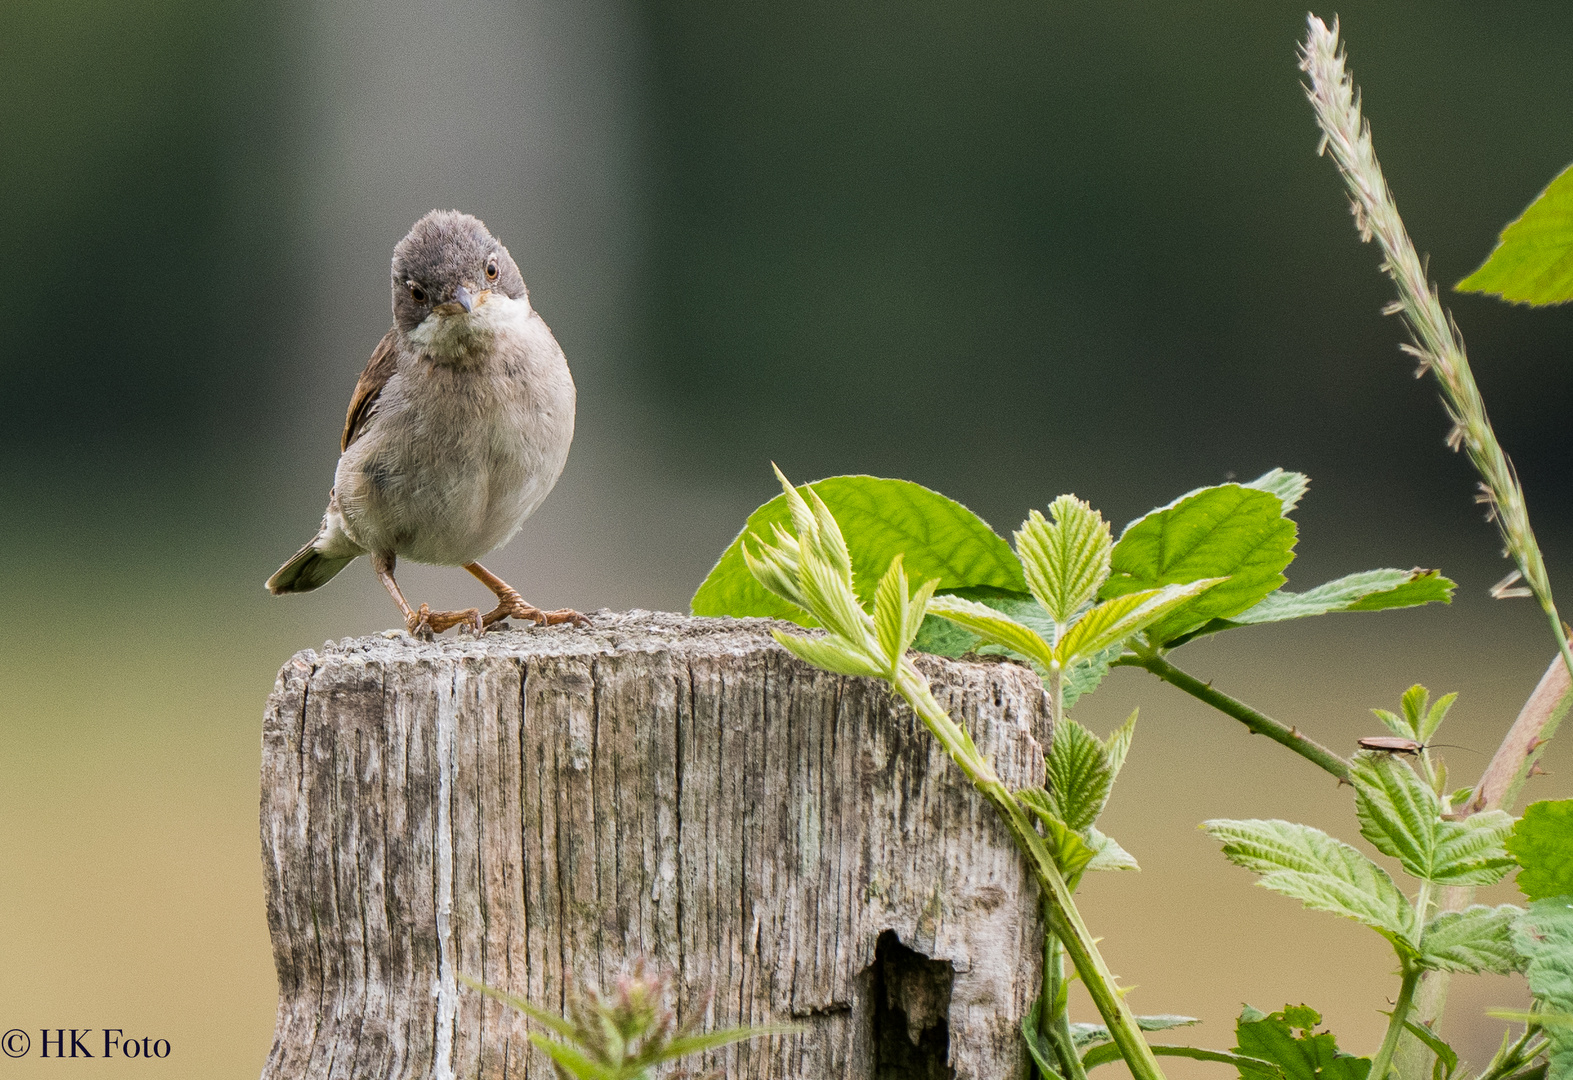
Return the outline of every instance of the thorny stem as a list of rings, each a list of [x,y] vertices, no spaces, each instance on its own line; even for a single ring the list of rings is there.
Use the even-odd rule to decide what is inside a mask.
[[[1520,575],[1547,617],[1564,664],[1573,675],[1573,654],[1552,597],[1546,566],[1530,524],[1526,501],[1514,467],[1499,443],[1469,365],[1461,333],[1444,307],[1406,230],[1375,154],[1370,128],[1361,111],[1359,95],[1347,73],[1336,20],[1332,29],[1310,15],[1301,66],[1312,82],[1307,92],[1323,134],[1322,149],[1332,155],[1351,194],[1351,206],[1362,240],[1379,242],[1384,258],[1382,267],[1397,287],[1398,299],[1385,310],[1404,315],[1412,340],[1402,348],[1419,361],[1418,376],[1432,371],[1440,384],[1446,409],[1453,426],[1447,441],[1455,450],[1462,448],[1483,480],[1476,500],[1486,505],[1518,570],[1492,591],[1499,596],[1524,595],[1523,590],[1510,588]]]
[[[1421,974],[1421,968],[1409,966],[1406,962],[1398,998],[1395,1004],[1384,1040],[1372,1064],[1368,1075],[1371,1080],[1385,1080],[1391,1067],[1392,1059],[1400,1038],[1405,1032],[1404,1024],[1410,1012],[1416,986]]]
[[[1154,652],[1123,656],[1114,662],[1114,666],[1131,666],[1140,667],[1245,725],[1252,733],[1266,736],[1294,751],[1345,783],[1350,782],[1349,766],[1347,761],[1329,749],[1288,726],[1265,715],[1183,671]]]
[[[1114,977],[1103,960],[1042,837],[1037,832],[1023,810],[966,735],[933,697],[926,679],[909,660],[903,658],[893,684],[981,794],[991,802],[1024,855],[1048,902],[1049,930],[1060,939],[1135,1080],[1165,1080],[1164,1075],[1130,1011],[1116,989]]]

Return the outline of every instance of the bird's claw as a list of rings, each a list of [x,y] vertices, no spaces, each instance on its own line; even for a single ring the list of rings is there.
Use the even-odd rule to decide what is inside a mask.
[[[499,606],[484,617],[484,626],[491,628],[503,619],[512,618],[531,621],[537,626],[547,626],[565,624],[583,627],[590,626],[590,620],[580,612],[570,609],[543,610],[528,603],[514,590],[510,589],[505,593],[499,594]]]
[[[431,611],[428,604],[423,603],[419,609],[409,612],[406,617],[406,630],[414,637],[423,641],[430,641],[436,636],[455,626],[468,623],[476,637],[485,631],[485,624],[478,609],[474,608],[457,611]]]

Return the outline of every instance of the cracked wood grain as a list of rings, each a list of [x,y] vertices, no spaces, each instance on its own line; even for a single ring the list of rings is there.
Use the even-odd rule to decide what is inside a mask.
[[[796,1018],[806,1031],[718,1050],[705,1063],[745,1080],[874,1076],[873,962],[881,933],[955,971],[948,1004],[949,1067],[959,1080],[1026,1076],[1017,1028],[1040,982],[1038,895],[1005,831],[918,721],[879,684],[821,673],[793,659],[769,638],[770,622],[634,613],[595,615],[591,628],[509,631],[476,641],[364,638],[297,654],[282,670],[264,715],[261,824],[268,917],[280,987],[275,1037],[263,1080],[551,1078],[549,1063],[529,1046],[524,1017],[463,987],[461,973],[557,1010],[570,983],[606,985],[629,957],[645,956],[673,970],[684,1009],[703,1009],[706,1027]],[[1010,786],[1041,784],[1048,719],[1038,679],[1024,667],[921,659],[939,700],[963,723]]]

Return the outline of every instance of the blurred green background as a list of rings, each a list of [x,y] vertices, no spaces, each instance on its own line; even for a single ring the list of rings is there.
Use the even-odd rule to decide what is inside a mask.
[[[295,649],[395,625],[395,611],[362,565],[308,598],[269,599],[260,582],[314,530],[331,477],[343,404],[388,319],[390,247],[426,209],[455,206],[480,214],[511,249],[571,360],[580,391],[579,437],[556,494],[492,565],[539,604],[680,609],[749,510],[772,494],[771,459],[797,479],[864,471],[922,481],[966,502],[1003,531],[1063,490],[1091,499],[1116,524],[1191,487],[1284,465],[1312,475],[1294,584],[1378,566],[1441,566],[1462,585],[1453,608],[1284,626],[1190,648],[1186,667],[1342,748],[1413,681],[1463,693],[1448,732],[1455,771],[1475,774],[1551,655],[1529,602],[1491,603],[1485,589],[1506,571],[1429,383],[1411,380],[1373,251],[1358,243],[1297,82],[1300,4],[815,1],[780,6],[708,0],[529,0],[511,5],[209,0],[0,0],[0,751],[0,1028],[115,1027],[172,1041],[163,1064],[94,1064],[96,1074],[218,1078],[254,1076],[269,1046],[274,1000],[255,823],[259,715],[276,670]],[[1239,1003],[1317,1005],[1353,1049],[1372,1052],[1396,978],[1375,935],[1254,889],[1193,827],[1206,816],[1288,816],[1354,836],[1347,789],[1138,672],[1123,671],[1077,713],[1101,731],[1141,704],[1139,740],[1106,822],[1145,870],[1088,882],[1085,909],[1139,1011],[1201,1015],[1200,1043],[1227,1047]],[[1357,2],[1339,7],[1384,164],[1412,232],[1444,286],[1475,267],[1508,220],[1573,156],[1573,27],[1557,5]],[[1558,584],[1573,591],[1571,313],[1450,295],[1502,438],[1516,459]],[[1484,1008],[1523,1000],[1519,979],[1458,979],[1445,1030],[1480,1064],[1497,1040]],[[466,574],[410,569],[406,590],[446,607],[482,600]],[[1556,746],[1535,795],[1568,796],[1573,752]],[[47,1069],[32,1057],[0,1063],[18,1077]],[[1181,1062],[1172,1077],[1217,1076],[1211,1067]]]

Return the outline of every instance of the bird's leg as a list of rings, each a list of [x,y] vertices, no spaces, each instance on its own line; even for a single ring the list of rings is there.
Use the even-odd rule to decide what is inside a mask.
[[[496,595],[499,601],[499,606],[484,616],[483,625],[488,627],[505,618],[529,619],[538,625],[553,625],[567,623],[583,626],[589,626],[589,620],[582,614],[572,609],[542,610],[523,600],[519,593],[501,579],[475,561],[463,567]]]
[[[423,603],[418,610],[412,609],[405,599],[393,575],[397,559],[393,554],[382,555],[373,555],[372,563],[375,573],[399,608],[404,618],[407,631],[414,636],[426,641],[456,625],[469,622],[477,634],[484,631],[481,613],[475,608],[458,611],[431,611],[428,604]]]

